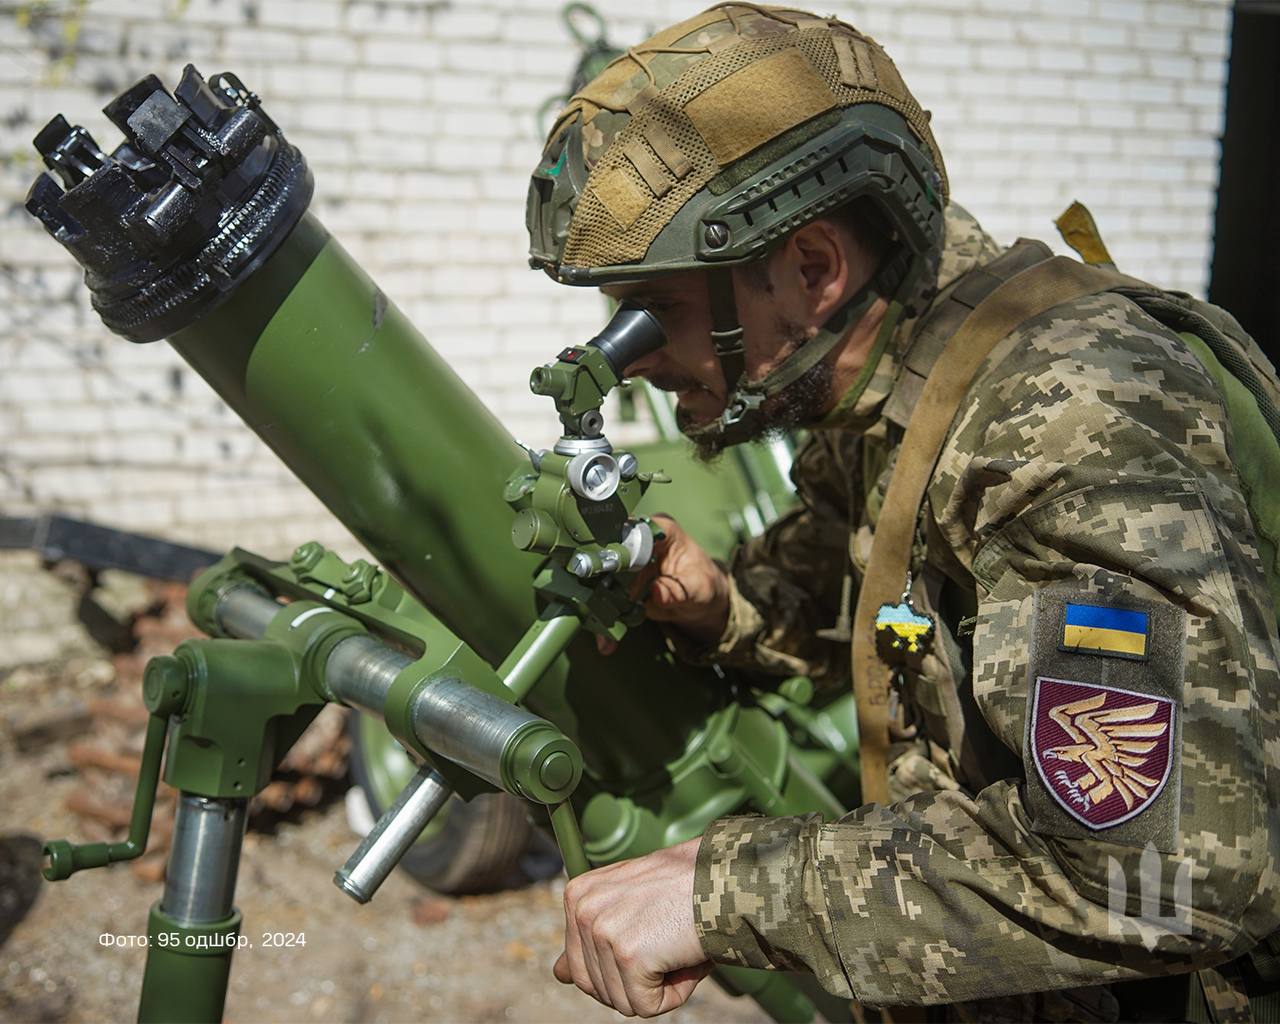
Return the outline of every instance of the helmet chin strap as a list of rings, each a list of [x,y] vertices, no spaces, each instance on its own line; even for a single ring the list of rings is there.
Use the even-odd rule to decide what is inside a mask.
[[[718,267],[708,270],[708,287],[712,321],[711,340],[722,370],[727,392],[731,399],[745,383],[745,352],[743,342],[744,330],[738,317],[732,271],[731,267]]]
[[[695,431],[698,436],[717,436],[728,445],[758,437],[763,403],[799,378],[828,355],[882,294],[893,294],[896,288],[884,290],[886,272],[892,269],[891,263],[848,300],[801,346],[759,381],[747,382],[742,328],[738,315],[731,267],[717,267],[707,271],[712,324],[711,339],[723,373],[728,397],[726,407],[718,419]]]

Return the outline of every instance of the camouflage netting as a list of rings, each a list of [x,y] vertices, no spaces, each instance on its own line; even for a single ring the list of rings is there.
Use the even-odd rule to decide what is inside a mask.
[[[797,10],[727,2],[662,32],[618,58],[571,100],[550,134],[548,153],[558,148],[562,135],[581,119],[584,158],[590,173],[574,212],[562,258],[565,263],[582,267],[617,265],[643,259],[657,236],[691,197],[744,157],[828,111],[872,101],[900,113],[928,151],[941,176],[943,199],[947,197],[946,171],[929,127],[929,116],[912,97],[892,61],[876,42],[840,21],[821,19]]]

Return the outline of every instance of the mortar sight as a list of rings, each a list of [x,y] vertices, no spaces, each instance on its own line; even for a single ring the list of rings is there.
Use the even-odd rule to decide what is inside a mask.
[[[646,355],[664,346],[667,340],[664,330],[655,316],[645,308],[625,300],[620,305],[602,332],[587,344],[601,350],[616,375],[621,378],[628,367]]]
[[[108,155],[86,130],[56,115],[33,140],[51,173],[42,174],[31,188],[25,206],[83,266],[94,307],[111,330],[139,343],[175,334],[222,303],[276,248],[307,210],[314,184],[301,152],[290,144],[237,77],[225,72],[206,80],[189,64],[172,96],[151,74],[104,107],[104,113],[125,134],[125,141]]]

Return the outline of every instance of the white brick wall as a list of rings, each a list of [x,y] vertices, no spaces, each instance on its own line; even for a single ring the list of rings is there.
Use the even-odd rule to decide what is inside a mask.
[[[198,543],[224,545],[236,541],[274,555],[311,536],[340,543],[344,533],[165,345],[135,346],[109,335],[94,317],[70,260],[24,212],[20,203],[39,166],[28,140],[54,112],[85,125],[109,148],[119,141],[98,108],[148,70],[173,86],[187,60],[206,73],[233,69],[254,89],[312,162],[317,184],[315,210],[516,435],[533,440],[551,436],[549,408],[526,392],[526,369],[598,325],[603,307],[592,293],[560,288],[526,269],[523,206],[528,173],[538,154],[535,111],[566,82],[578,52],[558,20],[559,0],[189,0],[99,0],[82,14],[73,57],[63,56],[76,5],[47,5],[45,16],[22,26],[9,6],[0,21],[0,513],[54,509]],[[1227,0],[866,0],[822,5],[885,43],[933,118],[957,197],[1003,242],[1024,234],[1053,240],[1052,218],[1075,197],[1089,204],[1123,270],[1202,294],[1207,282],[1230,16]],[[701,8],[701,3],[667,0],[643,4],[603,0],[611,40],[626,44]]]

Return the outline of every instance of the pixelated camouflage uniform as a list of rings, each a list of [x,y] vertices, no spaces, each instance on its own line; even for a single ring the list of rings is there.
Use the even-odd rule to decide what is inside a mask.
[[[1248,510],[1232,461],[1232,438],[1222,400],[1205,370],[1181,339],[1117,293],[1102,293],[1066,303],[1027,322],[997,346],[975,376],[931,479],[915,559],[914,599],[939,621],[933,648],[905,681],[903,697],[913,729],[894,732],[890,806],[867,805],[829,825],[818,817],[725,819],[711,826],[699,851],[694,908],[705,949],[719,963],[811,970],[827,989],[870,1005],[954,1004],[944,1015],[961,1019],[1114,1019],[1123,1011],[1111,983],[1185,972],[1231,961],[1279,925],[1276,870],[1280,700],[1274,611]],[[1180,806],[1176,849],[1159,857],[1165,911],[1191,925],[1179,929],[1108,912],[1108,871],[1113,858],[1135,893],[1141,846],[1110,842],[1105,832],[1081,839],[1044,834],[1027,805],[1024,752],[1033,595],[1043,587],[1175,604],[1186,623]],[[860,579],[903,430],[883,415],[913,323],[905,323],[864,391],[816,429],[792,468],[803,505],[738,551],[732,564],[731,613],[714,660],[773,674],[806,673],[826,685],[849,686],[848,647],[814,637],[836,618],[843,548]],[[1001,251],[968,215],[952,204],[939,283],[942,292]],[[1174,907],[1171,882],[1183,857],[1193,862],[1191,907]]]

